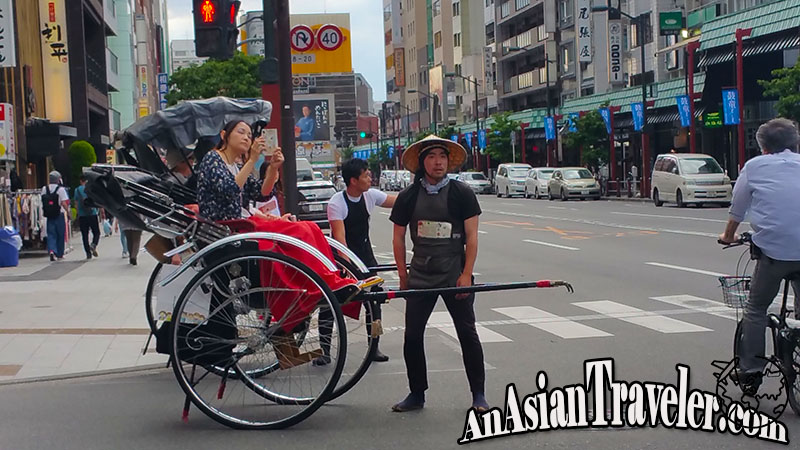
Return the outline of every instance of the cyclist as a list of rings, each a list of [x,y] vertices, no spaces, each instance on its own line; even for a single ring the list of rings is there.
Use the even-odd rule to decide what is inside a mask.
[[[745,306],[738,356],[739,360],[736,376],[747,384],[753,383],[764,368],[765,331],[767,323],[767,310],[779,291],[782,279],[788,275],[800,271],[800,189],[800,155],[796,153],[799,138],[797,127],[789,119],[777,118],[760,125],[755,137],[763,154],[748,161],[736,180],[726,229],[719,239],[720,243],[731,243],[739,240],[736,231],[748,211],[752,230],[756,264],[752,277],[749,296]],[[795,312],[797,315],[797,284],[795,284]]]

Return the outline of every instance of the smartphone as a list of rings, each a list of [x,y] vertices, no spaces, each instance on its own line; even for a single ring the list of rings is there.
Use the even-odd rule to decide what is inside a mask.
[[[277,129],[269,129],[265,128],[262,132],[262,134],[265,138],[266,146],[264,153],[265,156],[271,157],[275,152],[278,147]]]

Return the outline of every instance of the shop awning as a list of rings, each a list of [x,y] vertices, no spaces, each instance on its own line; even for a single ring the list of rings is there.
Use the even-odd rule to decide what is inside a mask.
[[[33,162],[56,154],[61,148],[61,142],[63,139],[77,136],[77,130],[73,127],[61,124],[51,122],[45,119],[32,119],[27,123],[25,128],[26,138],[27,160]]]
[[[743,49],[743,56],[746,57],[779,51],[800,46],[800,35],[795,34],[789,35],[778,35],[761,39],[754,41],[746,40]],[[735,58],[735,52],[732,45],[727,49],[707,52],[698,62],[699,68],[731,61]]]

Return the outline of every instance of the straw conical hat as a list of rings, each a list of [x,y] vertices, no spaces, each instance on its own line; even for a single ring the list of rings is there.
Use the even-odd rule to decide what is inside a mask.
[[[424,151],[433,148],[444,148],[448,153],[449,157],[448,172],[451,172],[461,167],[467,159],[467,151],[459,144],[450,140],[441,138],[435,135],[430,135],[425,138],[410,145],[403,153],[402,159],[404,168],[412,172],[416,172],[419,167],[419,155]]]

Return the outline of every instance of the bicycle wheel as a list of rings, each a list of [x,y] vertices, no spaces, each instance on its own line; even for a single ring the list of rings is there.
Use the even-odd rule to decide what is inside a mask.
[[[176,378],[191,402],[212,419],[227,426],[243,429],[278,429],[291,426],[307,418],[327,400],[339,379],[345,362],[346,336],[340,307],[329,287],[309,268],[293,258],[267,251],[247,250],[210,264],[195,276],[182,293],[173,312],[172,363]],[[332,363],[323,367],[312,366],[311,360],[325,353],[330,354]],[[257,378],[251,374],[277,365],[279,369]],[[320,326],[327,326],[332,332],[323,338],[319,331]],[[215,372],[212,368],[221,368],[221,376],[207,377]],[[319,319],[321,315],[331,317],[327,321]],[[239,376],[228,376],[232,370]]]
[[[365,374],[369,368],[377,351],[380,337],[376,333],[372,334],[373,311],[377,306],[368,301],[363,303],[363,312],[356,318],[344,314],[345,325],[347,332],[347,358],[342,375],[336,387],[328,400],[333,400],[343,395],[355,386]],[[359,271],[351,262],[335,254],[335,262],[340,269],[344,271],[347,276],[356,279],[363,279],[369,276]]]
[[[152,334],[156,336],[159,325],[164,321],[159,319],[159,315],[156,310],[157,306],[154,300],[157,299],[158,284],[160,281],[160,276],[163,265],[162,263],[158,263],[155,267],[148,281],[145,294],[145,311],[148,324]]]
[[[800,415],[800,331],[794,329],[789,335],[784,342],[786,343],[783,358],[784,376],[789,403],[795,414]]]

